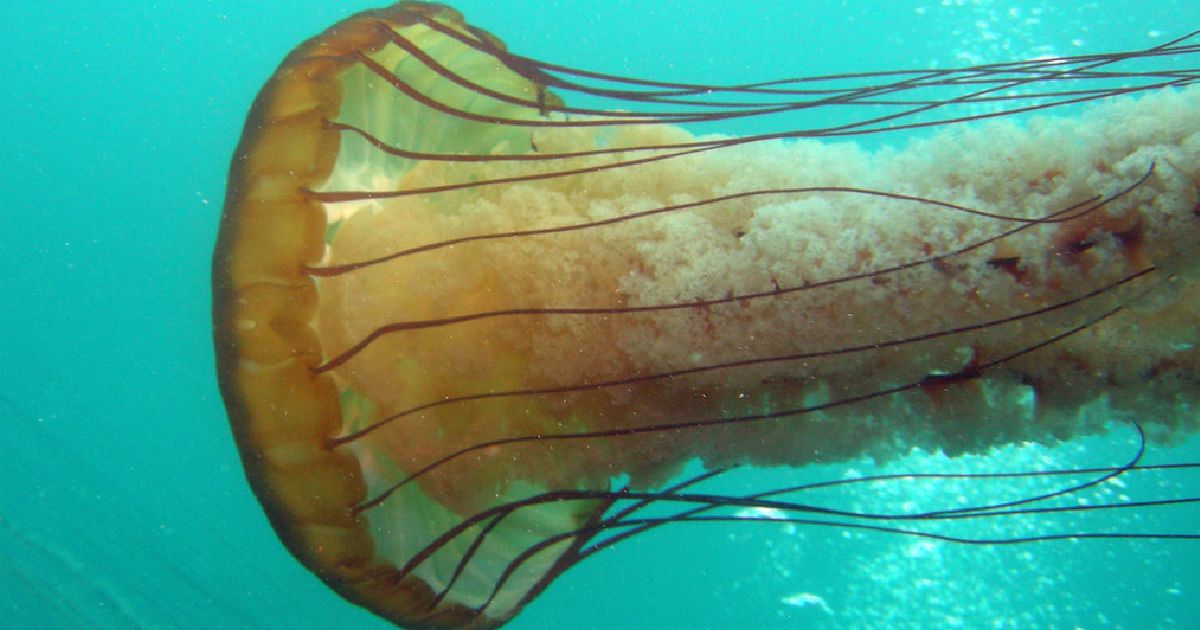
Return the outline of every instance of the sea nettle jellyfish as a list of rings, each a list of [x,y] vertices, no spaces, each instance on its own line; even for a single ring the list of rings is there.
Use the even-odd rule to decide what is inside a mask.
[[[819,508],[800,501],[799,488],[775,487],[740,496],[704,491],[705,485],[734,467],[794,466],[864,457],[887,459],[917,447],[956,455],[1023,441],[1050,442],[1100,431],[1112,417],[1136,420],[1149,440],[1166,441],[1196,430],[1200,397],[1196,244],[1200,234],[1200,73],[1181,65],[1200,57],[1194,35],[1139,51],[1037,60],[949,70],[866,73],[723,86],[658,82],[576,70],[520,56],[443,5],[406,2],[351,17],[295,49],[255,100],[233,162],[214,265],[214,325],[221,388],[249,479],[282,541],[302,562],[346,598],[406,628],[482,628],[502,625],[572,565],[621,539],[668,523],[742,519],[747,508],[797,523],[824,517],[884,531],[916,532],[928,519],[989,515],[1137,469],[1136,459],[1045,495],[904,516]],[[838,138],[943,127],[902,150],[870,153]],[[781,121],[775,131],[740,137],[692,134],[680,125],[742,120]],[[828,122],[796,129],[783,122],[812,109]],[[1056,107],[1098,101],[1074,118],[1053,118]],[[1048,114],[1020,127],[1002,116],[1040,110]],[[871,524],[887,517],[909,519],[906,525]]]

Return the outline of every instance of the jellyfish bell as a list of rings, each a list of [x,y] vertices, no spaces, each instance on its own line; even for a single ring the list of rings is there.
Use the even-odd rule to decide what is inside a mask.
[[[732,466],[806,465],[863,456],[887,458],[917,446],[957,454],[1020,441],[1047,441],[1096,432],[1113,413],[1141,417],[1152,439],[1195,431],[1197,282],[1193,252],[1200,230],[1195,210],[1200,162],[1200,94],[1194,72],[1118,72],[1131,53],[926,73],[863,75],[856,86],[663,84],[578,72],[519,56],[445,6],[404,2],[346,19],[293,51],[259,93],[234,157],[214,262],[214,322],[219,380],[246,472],[280,538],[303,563],[343,596],[404,627],[497,627],[515,615],[557,576],[594,551],[598,534],[655,526],[633,518],[646,506],[677,502],[688,510],[661,521],[683,520],[726,504],[769,511],[796,507],[767,494],[729,498],[688,491]],[[696,135],[678,126],[867,103],[891,109],[847,123],[743,137]],[[948,128],[901,151],[879,154],[810,139],[939,126]],[[975,129],[950,124],[1135,93],[1145,94],[1026,128],[1000,122]],[[1186,38],[1145,51],[1148,59],[1196,54]],[[570,91],[616,102],[609,109],[571,107]],[[962,103],[998,105],[1000,114],[963,114]],[[1024,101],[992,97],[1013,88],[1036,88]],[[687,463],[700,461],[706,472],[678,482]],[[937,89],[966,90],[953,96],[920,96]]]

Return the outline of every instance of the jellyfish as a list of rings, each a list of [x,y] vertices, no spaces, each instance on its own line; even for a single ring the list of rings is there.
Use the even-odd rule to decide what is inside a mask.
[[[795,78],[731,86],[664,82],[580,70],[519,55],[447,6],[404,2],[350,17],[294,49],[255,99],[231,167],[213,269],[214,330],[220,387],[248,478],[281,540],[298,559],[342,596],[405,628],[485,628],[501,626],[577,562],[638,533],[676,523],[757,518],[914,532],[879,519],[922,520],[990,515],[1101,482],[1138,468],[1139,460],[1089,472],[1095,479],[1012,501],[905,515],[821,507],[796,498],[803,488],[780,486],[739,494],[704,490],[715,478],[745,467],[801,466],[865,456],[886,461],[917,447],[954,455],[1022,442],[1051,442],[1101,432],[1112,417],[1129,419],[1144,440],[1165,442],[1196,432],[1198,283],[1194,250],[1200,234],[1200,73],[1154,66],[1197,57],[1194,33],[1144,50],[947,69]],[[844,140],[919,129],[934,131],[899,151],[868,152]],[[691,126],[750,119],[778,123],[768,132],[739,136],[694,133]],[[1009,115],[1042,113],[1036,124],[1016,125]],[[1083,102],[1095,104],[1071,118],[1052,115]],[[815,114],[813,125],[789,126],[793,115]]]

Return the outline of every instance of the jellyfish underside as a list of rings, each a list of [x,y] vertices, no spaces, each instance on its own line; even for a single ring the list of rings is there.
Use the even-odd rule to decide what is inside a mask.
[[[670,123],[717,120],[714,111],[774,115],[778,101],[757,101],[683,116],[662,112],[694,95],[679,85],[657,91],[653,114],[572,110],[556,93],[576,85],[518,56],[444,6],[402,3],[352,17],[293,51],[257,98],[235,158],[214,266],[214,311],[220,381],[247,474],[280,536],[297,557],[345,597],[404,627],[491,627],[502,624],[587,552],[587,543],[641,506],[670,500],[713,509],[675,479],[686,463],[699,461],[711,476],[736,465],[801,465],[868,455],[883,460],[916,447],[960,453],[1021,441],[1048,442],[1097,431],[1112,416],[1137,418],[1155,440],[1195,431],[1197,286],[1194,252],[1200,147],[1200,90],[1176,73],[1163,84],[1180,86],[1094,107],[1077,118],[947,128],[900,151],[871,154],[853,145],[803,139],[878,132],[872,124],[757,137],[696,136]],[[842,103],[888,93],[877,84],[837,95]],[[802,100],[800,92],[749,89],[735,95]],[[1120,89],[1062,96],[1064,103],[1126,93]],[[951,116],[912,126],[958,122]]]

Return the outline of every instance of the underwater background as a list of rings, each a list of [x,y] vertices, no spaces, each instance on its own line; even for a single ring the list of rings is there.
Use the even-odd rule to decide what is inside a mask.
[[[0,628],[384,628],[390,626],[336,596],[288,555],[276,538],[245,482],[216,388],[210,337],[209,267],[228,163],[252,98],[283,56],[297,43],[370,3],[325,0],[90,3],[71,0],[57,3],[7,2],[0,11],[1,56],[0,167],[0,499]],[[1003,546],[964,546],[902,536],[766,523],[694,524],[658,530],[618,545],[565,574],[511,624],[511,628],[1198,628],[1200,620],[1200,541],[1078,540]],[[562,64],[625,75],[714,83],[853,71],[957,66],[1028,58],[1143,48],[1200,29],[1200,3],[1190,0],[1157,2],[815,1],[716,2],[464,0],[455,4],[471,24],[490,30],[518,53]],[[880,469],[862,461],[790,472],[793,479],[820,480],[880,472],[986,471],[1120,465],[1138,449],[1131,428],[1116,424],[1111,433],[1050,448],[1033,444],[960,459],[917,453]],[[1180,507],[1114,510],[1101,516],[1045,522],[1035,515],[963,522],[956,534],[1004,538],[1056,531],[1196,532],[1200,510]],[[860,484],[811,499],[867,509],[977,501],[1026,489],[974,481]],[[1130,474],[1069,502],[1127,501],[1200,495],[1200,474],[1178,471]],[[1200,461],[1200,439],[1173,445],[1150,444],[1144,463]],[[746,128],[702,129],[743,134]]]

